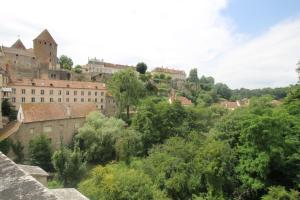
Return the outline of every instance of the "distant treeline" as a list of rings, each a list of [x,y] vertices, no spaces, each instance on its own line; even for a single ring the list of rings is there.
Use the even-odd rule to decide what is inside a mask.
[[[286,97],[290,87],[280,87],[278,88],[272,88],[254,89],[245,89],[247,88],[236,89],[232,90],[232,94],[231,99],[233,100],[237,100],[245,98],[258,97],[266,95],[271,95],[275,100],[281,99]]]

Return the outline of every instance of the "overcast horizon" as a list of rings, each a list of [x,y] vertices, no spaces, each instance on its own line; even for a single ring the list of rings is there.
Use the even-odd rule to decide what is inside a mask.
[[[31,48],[33,39],[45,29],[49,31],[58,44],[58,55],[66,55],[72,58],[75,64],[85,65],[89,57],[96,57],[112,63],[135,65],[139,62],[145,62],[150,69],[160,66],[185,70],[188,75],[190,69],[197,68],[199,76],[213,76],[216,82],[222,82],[233,88],[255,88],[288,86],[297,83],[296,64],[300,57],[300,1],[294,0],[279,1],[265,0],[191,0],[187,1],[173,0],[154,0],[150,1],[142,0],[126,0],[74,1],[62,1],[54,0],[44,5],[33,0],[23,1],[13,0],[2,2],[3,9],[0,15],[0,44],[11,46],[19,37],[27,48]]]

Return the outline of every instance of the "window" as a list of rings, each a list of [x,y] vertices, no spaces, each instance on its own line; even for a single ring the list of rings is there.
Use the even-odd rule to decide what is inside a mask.
[[[53,85],[54,84],[50,83],[50,86],[53,87]]]
[[[35,102],[35,98],[33,96],[31,99],[31,102]]]
[[[95,102],[97,102],[97,98],[95,98]]]
[[[41,102],[44,102],[44,97],[41,97]]]
[[[16,102],[16,98],[14,97],[12,97],[12,102],[15,103]]]
[[[33,83],[32,82],[32,86],[35,86],[37,84]]]
[[[53,98],[50,98],[50,102],[54,102]]]
[[[62,93],[62,91],[60,89],[58,92],[58,95],[61,95]]]
[[[16,94],[16,88],[12,88],[12,93],[15,94]]]
[[[35,89],[32,89],[31,91],[31,95],[32,93],[34,96],[35,92]]]
[[[74,102],[77,102],[77,98],[74,98]]]
[[[61,98],[58,98],[58,102],[61,102]]]
[[[103,110],[103,105],[101,105],[101,110]]]
[[[84,98],[81,98],[81,102],[84,102]]]
[[[22,103],[26,102],[25,101],[25,97],[22,97],[21,100]]]
[[[66,98],[66,102],[69,102],[69,98]]]
[[[84,91],[81,91],[81,95],[84,96]]]
[[[43,88],[40,92],[41,95],[44,95],[44,91]]]
[[[52,132],[52,127],[50,126],[46,126],[44,127],[43,128],[43,132],[46,133]]]
[[[50,92],[50,95],[53,95],[53,90],[50,90],[49,94]]]
[[[103,103],[103,98],[101,98],[101,103]]]
[[[77,95],[77,91],[74,91],[74,95]]]
[[[104,92],[101,92],[101,96],[104,96]]]
[[[97,92],[95,92],[95,96],[97,96]]]
[[[25,94],[26,92],[25,88],[24,90],[23,88],[21,91],[22,94]]]
[[[88,98],[88,102],[91,102],[91,100],[92,99]]]
[[[89,97],[91,94],[90,90],[88,93]]]
[[[66,95],[69,95],[69,91],[66,91]]]
[[[45,45],[48,43],[44,42]]]

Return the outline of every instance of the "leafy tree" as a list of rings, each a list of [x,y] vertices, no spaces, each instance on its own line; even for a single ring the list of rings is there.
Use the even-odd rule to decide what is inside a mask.
[[[193,83],[198,83],[199,80],[198,75],[197,68],[193,68],[195,69],[191,69],[189,74],[188,81],[192,82]]]
[[[68,57],[65,55],[61,55],[59,59],[59,63],[61,68],[63,69],[70,70],[72,69],[73,63],[72,59]]]
[[[131,105],[132,106],[133,106],[137,105],[139,98],[143,97],[144,89],[142,82],[138,80],[138,79],[135,73],[132,69],[126,69],[118,72],[114,74],[108,84],[108,87],[115,99],[119,110],[119,116],[121,116],[122,111],[126,108],[127,115],[127,119],[129,119],[130,115],[129,114]]]
[[[75,73],[79,73],[78,74],[82,73],[82,66],[80,65],[76,65],[74,69]]]
[[[86,164],[83,160],[82,154],[78,148],[75,148],[73,151],[61,145],[61,147],[59,150],[55,151],[52,157],[52,163],[54,168],[58,175],[59,181],[60,179],[63,183],[64,187],[70,187],[68,186],[76,187],[76,186],[78,182],[83,176],[86,170]]]
[[[9,138],[5,139],[1,141],[0,142],[0,150],[3,154],[7,154],[9,152],[11,144],[10,140],[8,139]]]
[[[141,74],[145,74],[147,70],[147,65],[143,62],[141,62],[137,64],[136,67],[136,71],[137,71]]]
[[[2,102],[2,115],[5,116],[9,117],[10,122],[11,121],[16,120],[17,116],[17,111],[13,108],[12,104],[7,100],[9,99],[4,99]]]
[[[89,177],[84,181],[80,183],[79,188],[80,191],[92,200],[104,199],[117,200],[163,200],[168,199],[163,192],[159,190],[157,186],[153,184],[149,177],[140,171],[132,169],[129,169],[122,165],[111,164],[104,167],[100,166],[95,167],[92,171]]]
[[[130,162],[131,157],[136,156],[140,156],[142,153],[142,146],[141,137],[140,133],[139,133],[132,129],[127,129],[117,140],[115,145],[116,151],[116,153],[118,160],[125,161],[126,164],[129,164]]]
[[[42,135],[37,136],[31,140],[30,139],[29,146],[29,152],[30,164],[39,166],[43,169],[47,171],[48,171],[52,170],[52,166],[51,162],[52,152],[51,141],[44,134],[40,134]]]
[[[206,91],[209,91],[213,89],[214,83],[214,78],[212,77],[207,77],[203,76],[199,79],[199,83],[202,89]]]
[[[231,98],[232,93],[230,88],[225,84],[221,83],[217,83],[216,85],[215,83],[214,90],[215,90],[217,95],[222,98],[227,99],[227,100]]]
[[[125,124],[122,120],[114,118],[110,118],[104,117],[101,113],[97,112],[92,112],[87,116],[86,121],[83,127],[79,129],[79,133],[76,135],[76,139],[80,141],[80,148],[83,150],[88,161],[99,162],[104,163],[112,160],[116,158],[115,144],[117,140],[123,133]]]
[[[288,191],[283,187],[281,186],[274,186],[269,188],[268,194],[267,194],[262,197],[262,200],[298,200],[300,198],[300,194],[299,192],[294,190]]]
[[[24,147],[18,139],[16,143],[11,142],[11,146],[14,153],[16,157],[15,160],[16,163],[20,163],[23,162],[24,158],[24,151],[23,153]]]

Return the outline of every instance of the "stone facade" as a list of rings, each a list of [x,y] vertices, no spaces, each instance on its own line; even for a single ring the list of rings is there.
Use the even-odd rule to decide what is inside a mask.
[[[19,108],[20,104],[25,103],[88,103],[92,103],[96,104],[97,108],[101,110],[105,110],[105,106],[106,88],[105,84],[101,83],[91,82],[67,81],[59,80],[53,80],[31,79],[23,79],[7,84],[12,90],[10,99],[12,104],[17,109]]]
[[[86,115],[93,111],[98,111],[95,105],[91,103],[81,103],[73,104],[53,103],[54,104],[47,103],[39,104],[22,104],[18,112],[17,121],[21,123],[17,131],[16,131],[9,136],[12,142],[17,143],[15,142],[20,141],[21,145],[24,147],[23,151],[26,159],[28,156],[28,149],[30,140],[31,140],[37,136],[44,134],[50,139],[53,149],[58,149],[60,146],[62,140],[64,145],[69,145],[72,141],[73,137],[80,127],[82,127],[85,121]],[[11,151],[8,156],[12,157],[14,156]]]
[[[33,40],[33,48],[27,49],[19,38],[11,47],[0,46],[0,66],[6,70],[9,74],[10,79],[13,81],[19,78],[35,78],[50,79],[69,80],[71,75],[67,71],[60,69],[58,62],[57,53],[57,44],[48,31],[44,30],[42,33]]]
[[[151,74],[153,75],[157,75],[164,74],[166,76],[170,76],[173,80],[177,79],[180,80],[184,80],[186,79],[186,75],[184,71],[161,67],[158,67],[153,70],[152,70]]]

